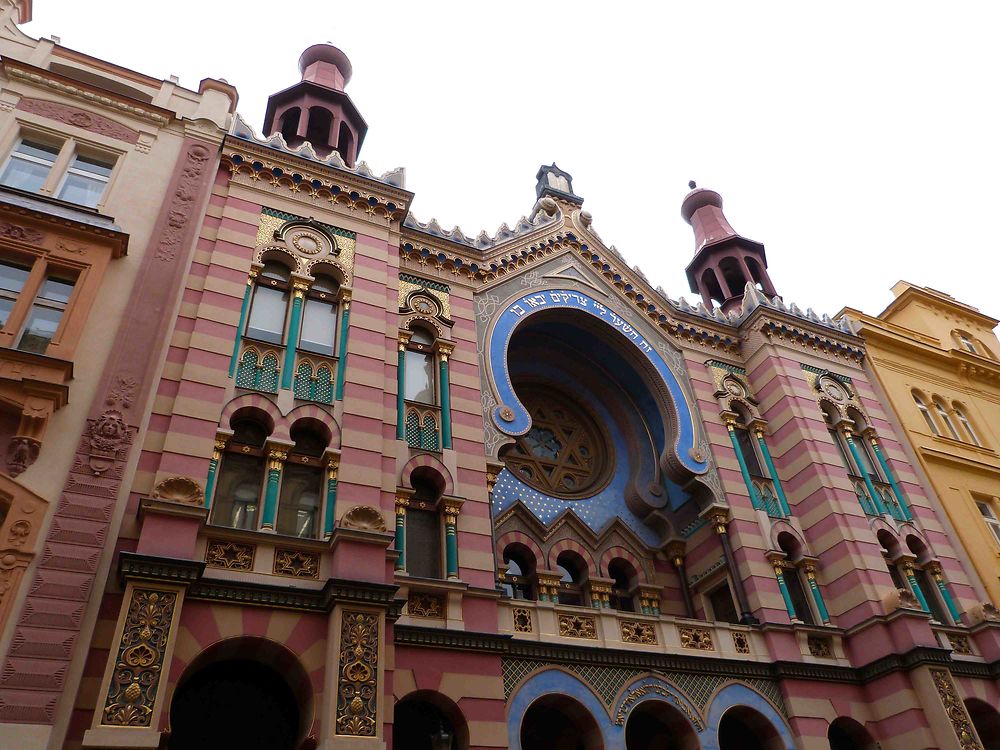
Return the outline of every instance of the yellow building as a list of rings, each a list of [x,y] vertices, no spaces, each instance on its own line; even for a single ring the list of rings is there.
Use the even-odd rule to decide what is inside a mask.
[[[941,502],[962,545],[987,588],[987,593],[994,604],[1000,603],[1000,405],[1000,342],[993,330],[999,321],[944,293],[900,281],[892,289],[896,298],[879,316],[870,316],[849,308],[844,310],[866,342],[869,366],[894,410],[923,470]]]

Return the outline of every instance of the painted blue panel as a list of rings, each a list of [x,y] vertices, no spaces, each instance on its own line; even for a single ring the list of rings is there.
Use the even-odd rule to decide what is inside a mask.
[[[508,716],[509,750],[521,750],[520,733],[522,722],[525,714],[532,703],[543,696],[552,694],[568,696],[578,701],[592,716],[602,733],[604,748],[624,748],[624,728],[615,726],[610,719],[604,705],[592,691],[574,676],[560,670],[553,669],[541,672],[527,680],[508,701]]]
[[[706,460],[696,461],[691,454],[695,447],[695,432],[692,409],[676,376],[654,347],[634,328],[623,319],[598,301],[580,292],[557,289],[522,297],[509,306],[497,319],[490,341],[489,357],[500,403],[494,410],[492,418],[500,432],[513,436],[525,434],[530,428],[530,416],[516,397],[506,365],[506,356],[510,340],[519,323],[542,310],[563,309],[578,310],[603,322],[634,345],[652,364],[668,389],[678,415],[678,433],[674,449],[680,463],[694,473],[704,473],[708,468]],[[507,421],[500,416],[506,409],[510,410]]]
[[[707,715],[708,728],[702,736],[702,750],[719,750],[718,728],[724,714],[729,709],[738,706],[745,706],[753,709],[762,715],[773,726],[787,750],[796,750],[796,746],[791,732],[784,719],[766,699],[743,684],[731,684],[722,689],[711,702]]]

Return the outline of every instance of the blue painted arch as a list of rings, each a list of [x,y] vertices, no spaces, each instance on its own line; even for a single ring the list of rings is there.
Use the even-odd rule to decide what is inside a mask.
[[[796,750],[796,746],[790,729],[782,716],[768,700],[742,683],[731,683],[720,690],[711,701],[707,715],[707,729],[702,736],[702,750],[720,750],[719,739],[719,728],[724,715],[731,709],[746,708],[754,711],[770,724],[777,736],[783,750]]]
[[[520,686],[508,701],[507,712],[508,736],[508,750],[521,750],[521,729],[524,718],[529,708],[538,700],[546,696],[557,695],[567,696],[575,700],[592,716],[600,731],[604,749],[624,748],[624,735],[620,728],[613,725],[610,720],[606,708],[599,698],[577,677],[561,669],[553,668],[536,673]]]
[[[652,344],[636,328],[596,299],[584,293],[570,289],[552,289],[511,299],[496,318],[491,331],[488,346],[488,361],[499,403],[491,415],[495,425],[502,433],[512,436],[524,435],[530,428],[530,416],[517,397],[507,369],[507,354],[510,341],[517,328],[526,320],[540,312],[548,310],[567,310],[578,311],[604,323],[610,329],[630,342],[639,354],[651,364],[667,389],[677,416],[677,435],[673,448],[677,461],[693,474],[704,474],[708,469],[707,457],[701,454],[697,446],[696,416],[678,377]]]

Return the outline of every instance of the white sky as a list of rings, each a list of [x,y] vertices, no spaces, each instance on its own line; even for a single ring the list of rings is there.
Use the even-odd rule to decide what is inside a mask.
[[[877,314],[892,299],[889,289],[900,278],[941,290],[999,317],[997,236],[987,229],[1000,204],[998,100],[1000,5],[990,2],[784,2],[534,3],[320,2],[220,2],[181,0],[150,5],[123,1],[35,0],[34,20],[23,29],[32,36],[59,35],[64,45],[161,78],[175,73],[191,89],[204,77],[223,77],[240,89],[240,114],[259,131],[267,96],[298,81],[297,57],[307,45],[328,40],[347,52],[355,71],[347,90],[370,125],[361,155],[377,174],[404,165],[418,219],[437,218],[446,229],[457,223],[469,237],[514,222],[532,208],[536,168],[553,161],[570,173],[598,232],[673,297],[689,294],[683,270],[693,253],[693,235],[678,213],[689,178],[724,195],[727,217],[739,233],[766,245],[771,277],[786,301],[832,314],[847,304]]]

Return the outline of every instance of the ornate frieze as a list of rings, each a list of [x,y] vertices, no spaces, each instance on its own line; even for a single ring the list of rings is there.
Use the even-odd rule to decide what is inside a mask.
[[[318,579],[319,575],[319,560],[316,554],[298,550],[276,549],[273,566],[273,572],[277,575],[299,578]]]
[[[596,621],[594,617],[579,615],[572,615],[560,614],[558,618],[559,630],[559,636],[597,640]]]
[[[982,746],[978,740],[970,718],[965,706],[957,691],[955,684],[949,671],[945,669],[931,669],[930,673],[939,696],[958,739],[961,750],[982,750]]]
[[[621,637],[622,642],[654,645],[658,643],[654,624],[646,622],[627,620],[619,621]]]
[[[341,633],[336,724],[336,734],[343,735],[370,737],[376,736],[379,652],[379,616],[373,613],[345,610],[343,614]]]
[[[211,567],[247,571],[252,570],[256,549],[254,545],[216,540],[209,540],[206,553],[206,566]]]
[[[637,701],[644,696],[652,694],[664,698],[683,712],[697,732],[701,732],[704,728],[704,723],[698,715],[688,706],[686,702],[681,700],[663,685],[646,683],[635,687],[626,694],[619,705],[615,717],[615,725],[624,726],[628,716]]]
[[[445,618],[446,606],[444,596],[423,592],[414,592],[409,593],[407,601],[406,613],[413,617],[430,618]]]
[[[513,608],[512,613],[512,622],[514,631],[524,633],[532,632],[532,618],[531,611],[526,608]]]
[[[830,659],[834,658],[832,646],[832,639],[828,636],[817,636],[809,635],[807,638],[807,644],[809,652],[813,657]]]
[[[18,110],[34,114],[69,125],[132,144],[138,143],[139,138],[139,132],[100,115],[94,114],[73,106],[56,102],[26,97],[19,100],[17,106]]]
[[[679,628],[680,641],[682,648],[710,651],[714,651],[715,649],[710,631],[706,629],[687,627]]]
[[[136,588],[132,590],[110,684],[103,711],[102,724],[114,726],[145,727],[150,726],[177,597],[174,592]]]

